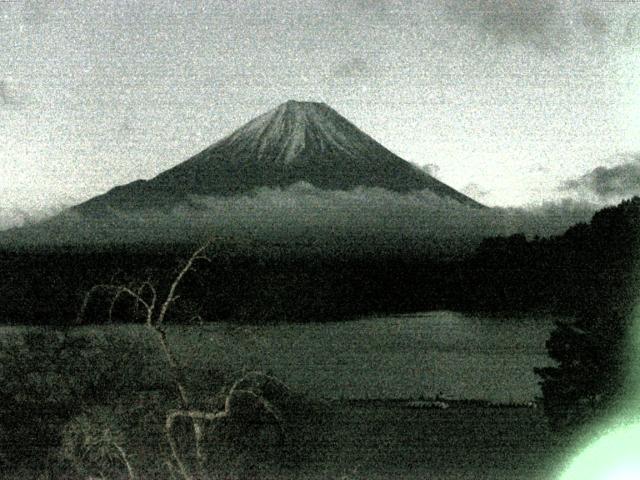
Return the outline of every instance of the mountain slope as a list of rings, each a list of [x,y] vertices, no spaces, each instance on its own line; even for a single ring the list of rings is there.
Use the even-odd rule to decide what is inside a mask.
[[[249,122],[228,136],[191,158],[147,181],[141,180],[116,188],[79,206],[84,211],[100,206],[120,208],[138,208],[169,205],[190,195],[210,195],[227,196],[248,192],[258,187],[285,187],[298,182],[307,182],[321,189],[334,190],[348,190],[358,187],[379,187],[398,192],[428,190],[442,197],[448,197],[464,204],[480,206],[477,202],[444,184],[392,153],[324,103],[289,101]]]

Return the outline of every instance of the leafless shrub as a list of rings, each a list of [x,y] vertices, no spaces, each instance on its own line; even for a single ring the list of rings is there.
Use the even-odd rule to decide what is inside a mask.
[[[78,473],[86,477],[107,478],[115,476],[121,478],[123,469],[126,473],[127,480],[135,480],[139,478],[136,473],[126,450],[127,440],[112,411],[105,408],[100,408],[77,416],[68,423],[63,431],[62,458],[70,463]]]
[[[195,251],[174,277],[165,296],[161,299],[156,286],[150,279],[140,282],[131,282],[127,284],[99,284],[92,287],[85,295],[77,320],[82,321],[86,310],[93,296],[100,292],[110,295],[109,316],[111,320],[116,302],[123,297],[132,298],[136,309],[140,309],[144,317],[144,324],[157,339],[177,391],[180,408],[168,411],[164,423],[165,433],[172,457],[165,462],[170,475],[189,480],[205,477],[206,452],[204,448],[205,424],[215,425],[219,422],[236,417],[249,406],[278,427],[281,437],[285,435],[282,412],[265,394],[265,389],[274,385],[283,391],[289,391],[282,381],[271,375],[255,371],[246,372],[225,391],[223,405],[220,409],[210,411],[197,408],[187,388],[185,370],[179,361],[169,340],[165,326],[165,319],[170,308],[181,297],[177,292],[184,277],[193,270],[196,263],[211,261],[206,254],[209,242]],[[115,459],[119,458],[125,463],[126,453],[118,449],[115,445],[122,447],[120,439],[115,437],[110,429],[108,434],[91,436],[95,441],[90,442],[86,448],[97,449],[99,458],[113,454]],[[191,424],[195,462],[194,466],[185,460],[174,434],[175,423],[179,419],[188,420]],[[85,422],[74,426],[81,436],[92,432]],[[132,469],[129,474],[130,478],[134,478],[135,474]]]

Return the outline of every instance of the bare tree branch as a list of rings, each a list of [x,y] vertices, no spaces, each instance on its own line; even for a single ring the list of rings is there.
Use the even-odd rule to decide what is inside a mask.
[[[181,457],[172,429],[176,418],[186,418],[192,422],[195,444],[195,453],[200,476],[203,476],[205,456],[202,447],[204,432],[204,422],[216,422],[233,414],[233,401],[241,395],[249,395],[278,424],[282,435],[284,435],[283,419],[278,409],[262,395],[261,390],[270,381],[289,392],[287,386],[276,377],[257,371],[246,372],[231,385],[225,399],[223,411],[214,412],[201,411],[193,408],[186,386],[183,370],[169,342],[166,331],[163,326],[168,310],[180,297],[176,292],[186,274],[194,269],[194,263],[201,261],[212,261],[204,253],[212,242],[208,242],[193,253],[174,277],[164,301],[158,307],[158,291],[149,279],[137,285],[129,285],[101,284],[93,286],[86,294],[78,315],[78,322],[82,321],[85,312],[92,296],[99,291],[103,290],[112,294],[109,310],[109,320],[111,321],[116,302],[123,296],[129,296],[134,299],[136,309],[141,305],[146,313],[145,326],[155,333],[164,356],[167,361],[182,409],[170,411],[165,418],[165,431],[173,460],[166,462],[172,477],[177,473],[185,480],[194,480],[194,476]],[[135,480],[135,475],[123,449],[118,449],[127,468],[131,480]],[[256,384],[256,380],[262,381],[261,385]]]
[[[111,315],[113,311],[113,306],[119,297],[124,294],[130,295],[136,302],[143,305],[149,314],[152,310],[151,306],[135,292],[128,287],[120,285],[104,284],[99,284],[93,286],[85,295],[77,317],[77,322],[80,323],[83,321],[83,317],[89,302],[94,294],[100,290],[104,290],[110,292],[115,292],[110,305],[109,312],[109,319],[111,322]]]
[[[189,478],[189,475],[180,456],[176,442],[173,436],[173,425],[176,419],[181,418],[188,418],[195,422],[199,421],[216,422],[224,418],[230,418],[233,414],[232,399],[239,394],[246,394],[254,398],[257,403],[263,407],[266,412],[276,420],[281,435],[284,436],[283,419],[277,408],[270,402],[263,397],[250,390],[242,390],[237,388],[229,392],[225,400],[225,406],[222,411],[214,412],[210,412],[198,410],[173,410],[167,415],[165,423],[165,430],[173,456],[185,479]]]
[[[176,479],[175,468],[173,464],[170,460],[166,460],[165,463],[169,472],[169,478],[170,480],[174,480]]]
[[[203,253],[209,246],[210,242],[207,243],[195,251],[175,278],[171,285],[169,292],[163,304],[162,304],[160,312],[155,323],[159,325],[164,321],[167,311],[171,303],[175,302],[176,295],[175,293],[177,288],[186,274],[192,267],[194,263],[199,260],[211,261],[208,257],[204,256]]]
[[[239,379],[234,383],[230,389],[229,394],[230,394],[241,386],[245,382],[246,382],[252,377],[264,378],[275,383],[284,389],[288,392],[290,392],[290,390],[283,381],[276,377],[257,370],[253,370],[246,373]]]
[[[149,279],[140,285],[137,291],[138,297],[142,298],[146,288],[151,292],[152,298],[151,296],[150,310],[154,311],[157,299],[157,292],[154,286]]]
[[[121,459],[123,462],[128,472],[129,480],[136,480],[135,472],[123,448],[115,441],[113,441],[113,445],[120,455]]]

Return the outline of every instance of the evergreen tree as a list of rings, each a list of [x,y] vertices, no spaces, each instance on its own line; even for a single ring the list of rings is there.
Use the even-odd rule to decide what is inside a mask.
[[[582,256],[581,263],[597,275],[589,275],[575,285],[576,297],[582,299],[582,307],[574,321],[558,322],[546,345],[550,356],[557,362],[558,366],[536,369],[536,373],[540,376],[545,411],[553,427],[558,429],[578,425],[607,413],[624,394],[627,368],[630,364],[628,341],[632,311],[637,297],[635,292],[638,285],[637,253],[640,242],[640,198],[636,197],[617,206],[604,209],[595,214],[586,232],[580,235],[579,245],[570,245],[576,240],[571,230],[562,238],[569,250]]]

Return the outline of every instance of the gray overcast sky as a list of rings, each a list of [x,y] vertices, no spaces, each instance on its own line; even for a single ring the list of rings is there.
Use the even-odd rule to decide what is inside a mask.
[[[490,205],[521,205],[575,194],[559,187],[599,166],[611,167],[640,151],[640,3],[631,1],[505,0],[467,1],[308,0],[187,2],[145,1],[95,2],[0,1],[0,204],[27,208],[71,200],[81,200],[137,178],[150,177],[188,158],[250,119],[288,99],[324,101],[401,157],[431,169],[440,179]]]

